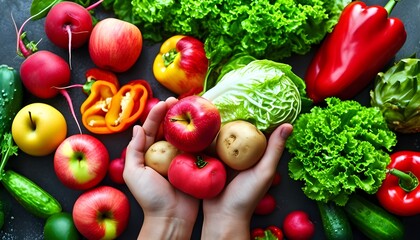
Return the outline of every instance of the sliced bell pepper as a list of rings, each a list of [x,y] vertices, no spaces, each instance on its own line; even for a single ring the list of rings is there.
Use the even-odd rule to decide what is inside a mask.
[[[251,239],[254,240],[282,240],[284,237],[282,230],[278,227],[273,225],[272,226],[268,226],[268,227],[264,229],[260,228],[256,228],[251,231]]]
[[[181,95],[188,92],[199,93],[202,91],[208,68],[208,60],[204,48],[204,44],[199,40],[190,36],[176,35],[166,40],[162,45],[159,52],[156,57],[153,64],[153,73],[157,81],[161,83],[163,86],[176,94]]]
[[[379,202],[385,209],[394,214],[401,216],[412,216],[420,213],[420,188],[419,184],[420,170],[420,152],[412,151],[399,151],[391,154],[391,161],[387,168],[388,172],[386,177],[376,194]]]
[[[80,109],[82,114],[82,121],[84,125],[90,132],[98,134],[109,134],[123,131],[136,122],[140,117],[143,111],[149,96],[149,92],[150,88],[145,80],[134,80],[124,85],[119,89],[113,84],[109,82],[101,80],[97,80],[92,86],[91,93],[82,105]]]
[[[344,8],[337,24],[332,31],[323,42],[320,48],[311,62],[306,73],[305,80],[307,87],[307,94],[315,103],[319,103],[325,100],[325,98],[334,96],[343,99],[349,99],[353,97],[369,84],[374,79],[376,75],[395,55],[404,44],[407,36],[403,22],[397,18],[389,17],[388,16],[398,0],[390,0],[385,7],[379,6],[373,6],[367,7],[366,4],[360,1],[353,1]]]
[[[94,82],[98,80],[101,80],[106,81],[112,83],[116,86],[117,90],[119,87],[119,81],[117,77],[114,73],[109,71],[96,68],[91,68],[86,71],[85,75],[86,79],[86,82],[83,86],[83,92],[88,95],[91,93],[91,88]]]

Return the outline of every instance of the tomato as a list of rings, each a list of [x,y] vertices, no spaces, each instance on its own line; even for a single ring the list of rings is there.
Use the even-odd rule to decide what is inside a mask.
[[[211,198],[217,196],[224,188],[226,181],[226,170],[222,162],[215,158],[203,154],[181,153],[174,158],[171,163],[168,170],[168,178],[171,184],[178,189],[199,199]]]
[[[74,224],[73,219],[71,214],[66,212],[61,212],[48,217],[44,226],[44,240],[76,240],[80,238],[79,233]]]

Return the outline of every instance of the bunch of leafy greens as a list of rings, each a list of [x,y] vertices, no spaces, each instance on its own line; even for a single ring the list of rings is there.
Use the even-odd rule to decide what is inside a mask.
[[[341,206],[347,202],[349,195],[359,189],[371,194],[377,191],[386,175],[386,168],[390,161],[389,151],[395,146],[397,141],[395,133],[389,129],[382,114],[378,108],[361,106],[358,102],[352,100],[342,101],[337,98],[326,98],[327,107],[323,108],[316,106],[309,113],[301,114],[294,124],[294,131],[287,141],[286,146],[292,157],[288,165],[290,177],[295,180],[301,180],[304,184],[302,188],[306,196],[311,199],[325,202],[332,201]]]
[[[269,60],[252,60],[252,57],[246,56],[241,56],[227,64],[223,70],[230,69],[225,71],[216,85],[202,94],[203,97],[211,101],[219,110],[223,123],[241,119],[252,123],[260,130],[268,133],[281,124],[286,122],[291,123],[295,120],[301,111],[302,105],[306,106],[313,103],[306,96],[305,85],[303,80],[293,73],[290,65],[276,62]]]
[[[106,8],[112,9],[118,18],[131,22],[139,26],[145,39],[157,42],[164,40],[174,34],[183,34],[193,36],[204,41],[207,55],[213,66],[239,52],[245,52],[257,58],[264,58],[276,61],[289,56],[293,53],[304,54],[308,52],[312,44],[317,44],[330,32],[337,22],[342,10],[351,0],[244,0],[240,1],[222,0],[209,0],[205,1],[187,0],[172,0],[150,1],[134,0],[130,1],[118,0],[105,0],[103,4]]]

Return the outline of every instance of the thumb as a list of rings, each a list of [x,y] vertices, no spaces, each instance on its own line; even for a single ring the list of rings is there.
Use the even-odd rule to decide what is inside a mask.
[[[277,165],[283,153],[286,143],[287,139],[290,135],[292,133],[293,127],[290,123],[285,123],[276,128],[271,135],[268,141],[267,148],[263,156],[257,165],[257,171],[262,172],[270,171],[269,172],[274,174],[277,167]]]
[[[125,169],[136,169],[140,167],[144,166],[144,161],[145,147],[146,139],[144,129],[138,125],[137,125],[133,127],[133,135],[127,147],[126,157],[125,164]]]

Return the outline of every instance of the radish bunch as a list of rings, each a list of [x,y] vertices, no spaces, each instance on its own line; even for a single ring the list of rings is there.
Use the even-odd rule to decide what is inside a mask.
[[[26,58],[21,65],[20,72],[21,79],[23,84],[28,91],[35,96],[43,99],[54,98],[59,92],[66,98],[73,116],[81,132],[79,124],[75,115],[72,102],[70,97],[64,89],[65,86],[69,85],[71,76],[71,69],[68,63],[62,58],[56,54],[46,50],[38,51],[35,45],[31,42],[27,45],[26,34],[22,31],[27,22],[36,16],[36,14],[25,21],[19,29],[15,26],[17,35],[17,51],[22,57]],[[86,9],[76,3],[64,1],[56,4],[52,7],[47,16],[45,22],[45,31],[49,39],[55,44],[60,47],[68,47],[70,52],[71,48],[79,47],[86,43],[92,30],[92,19],[88,11],[89,9],[98,5],[102,0]]]

